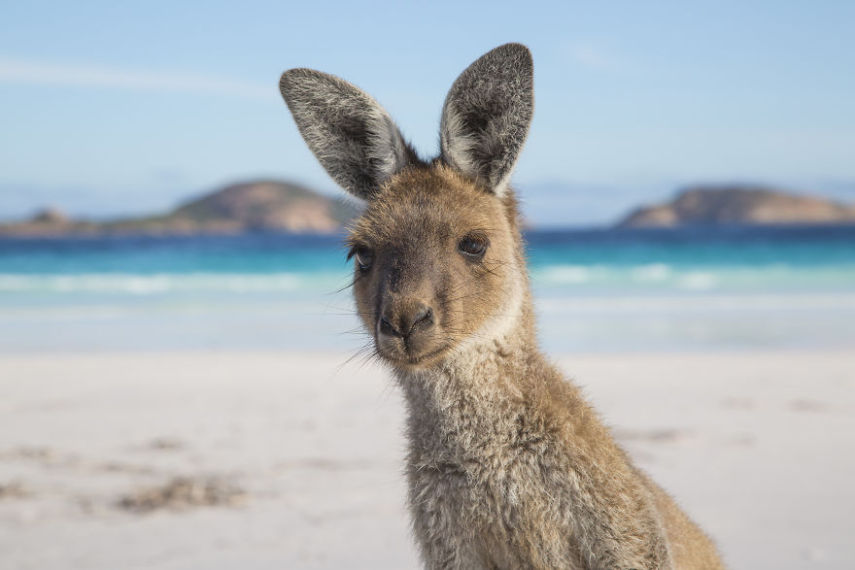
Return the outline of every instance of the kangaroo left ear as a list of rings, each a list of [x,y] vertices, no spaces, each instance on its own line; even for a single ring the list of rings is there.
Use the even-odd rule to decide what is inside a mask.
[[[474,62],[456,79],[447,96],[442,113],[440,133],[441,159],[447,164],[475,180],[499,196],[506,192],[511,173],[526,138],[533,113],[533,64],[530,51],[521,44],[510,43],[495,48]]]
[[[372,199],[383,182],[410,164],[419,162],[415,152],[406,142],[387,112],[370,96],[353,85],[337,77],[314,70],[297,68],[286,71],[281,77],[280,90],[304,139],[321,164],[335,181],[351,194],[366,200]]]

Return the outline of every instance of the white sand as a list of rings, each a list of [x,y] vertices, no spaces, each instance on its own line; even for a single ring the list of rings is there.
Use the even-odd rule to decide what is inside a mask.
[[[347,357],[335,354],[205,353],[0,356],[0,569],[380,568],[417,568],[404,507],[402,411],[398,393],[385,373],[373,366],[341,365]],[[809,352],[795,353],[567,356],[559,361],[582,385],[634,457],[715,537],[733,569],[855,568],[855,352]],[[117,507],[120,497],[169,482],[174,476],[211,477],[245,491],[244,503],[136,512]]]

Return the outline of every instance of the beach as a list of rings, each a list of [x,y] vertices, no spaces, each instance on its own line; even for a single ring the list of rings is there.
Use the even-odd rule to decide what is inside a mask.
[[[240,236],[110,237],[0,240],[0,570],[39,569],[396,569],[419,568],[406,514],[402,392],[381,365],[369,358],[371,341],[355,317],[348,283],[353,278],[338,236],[250,234]],[[526,234],[539,341],[546,354],[580,386],[637,464],[652,475],[717,542],[730,569],[854,568],[855,455],[855,228],[725,229],[714,231],[535,230]]]
[[[403,407],[398,389],[380,366],[336,351],[176,350],[168,351],[0,354],[0,568],[6,569],[375,568],[418,568],[405,507]],[[635,461],[665,487],[718,544],[730,569],[852,568],[855,562],[851,515],[855,510],[855,398],[854,351],[845,349],[753,350],[736,351],[564,354],[554,360],[585,392]]]

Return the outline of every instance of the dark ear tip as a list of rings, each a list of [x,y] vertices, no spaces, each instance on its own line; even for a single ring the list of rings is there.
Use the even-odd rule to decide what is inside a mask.
[[[292,101],[305,98],[306,94],[324,86],[336,86],[340,88],[344,81],[331,75],[309,68],[293,68],[286,71],[281,75],[279,83],[280,93],[288,104],[290,109]]]
[[[528,47],[521,43],[514,42],[510,42],[505,44],[501,45],[494,49],[494,51],[500,50],[505,51],[509,53],[513,53],[531,59],[531,53]]]
[[[473,63],[468,70],[482,70],[482,73],[508,77],[514,76],[524,79],[525,83],[532,84],[534,72],[533,58],[530,51],[525,45],[518,43],[506,43],[495,48],[484,54]]]
[[[280,91],[287,101],[291,97],[298,97],[304,94],[320,89],[332,89],[354,95],[358,95],[362,93],[359,89],[339,77],[309,68],[293,68],[283,72],[279,83]]]
[[[279,86],[280,92],[286,99],[299,75],[302,70],[298,68],[290,69],[282,73],[279,82]]]
[[[293,68],[286,71],[282,74],[279,82],[280,90],[284,91],[284,90],[293,86],[293,85],[301,80],[312,78],[317,76],[319,72],[306,68]]]
[[[519,65],[526,67],[533,67],[533,58],[531,52],[528,47],[520,43],[511,42],[499,46],[488,52],[487,56],[497,56],[503,59],[512,60]]]

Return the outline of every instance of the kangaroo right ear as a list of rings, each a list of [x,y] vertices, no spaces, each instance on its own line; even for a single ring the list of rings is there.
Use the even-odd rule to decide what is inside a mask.
[[[302,136],[321,164],[335,181],[351,194],[366,200],[371,199],[384,181],[410,164],[418,161],[414,150],[408,145],[388,114],[372,97],[351,84],[334,76],[309,69],[290,69],[283,74],[280,81],[280,91],[292,114]]]
[[[533,66],[531,52],[521,44],[510,43],[495,48],[471,64],[456,80],[448,93],[442,113],[440,132],[441,156],[444,162],[480,183],[500,197],[504,194],[512,171],[526,138],[533,113]]]

